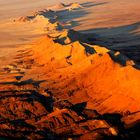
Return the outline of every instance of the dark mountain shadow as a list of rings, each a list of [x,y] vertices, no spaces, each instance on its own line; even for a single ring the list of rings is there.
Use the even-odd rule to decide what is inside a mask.
[[[16,82],[18,81],[12,82],[0,82],[0,84],[7,85],[14,84],[12,85],[21,86],[31,84],[32,85],[36,88],[39,88],[41,83],[46,81],[44,80],[36,81],[32,79],[27,79],[29,80],[20,81]]]
[[[78,113],[79,114],[83,113],[82,112],[85,108],[87,104],[87,102],[81,102],[83,103],[79,103],[72,106],[71,109]]]
[[[81,17],[85,17],[87,15],[91,13],[87,11],[83,8],[84,9],[79,9],[71,11],[65,10],[58,11],[56,12],[57,20],[61,22],[66,22],[73,21]],[[74,23],[72,27],[77,26],[80,24],[76,23],[75,24]]]
[[[95,49],[83,43],[81,43],[85,48],[86,53],[89,54],[93,54],[97,52],[94,50]]]
[[[121,114],[117,113],[113,113],[111,114],[107,113],[102,115],[98,118],[105,120],[106,122],[114,127],[118,127],[117,128],[120,132],[124,131],[125,127],[124,129],[124,124],[121,120],[123,116]]]
[[[54,100],[52,96],[45,97],[45,96],[41,94],[36,91],[33,91],[33,95],[35,95],[40,103],[45,107],[48,112],[52,112],[53,110],[53,106]]]
[[[140,139],[140,121],[135,123],[131,126],[131,127],[126,130],[126,131],[129,135],[129,139],[138,140]],[[130,132],[131,132],[131,133],[130,134]]]
[[[107,48],[112,50],[119,51],[124,54],[128,57],[133,60],[135,60],[135,62],[140,63],[140,34],[137,32],[136,32],[140,27],[140,22],[139,22],[132,24],[123,26],[108,28],[97,28],[86,30],[81,30],[80,32],[84,33],[88,38],[91,44],[96,44],[101,45],[107,47]],[[93,36],[95,37],[92,37]]]
[[[101,5],[107,4],[109,2],[101,2],[97,3],[91,2],[84,2],[86,3],[82,3],[81,6],[88,8]]]
[[[82,8],[75,9],[71,11],[67,10],[69,9],[64,9],[57,11],[49,10],[39,11],[39,15],[43,15],[44,17],[48,18],[51,23],[54,23],[58,21],[59,22],[67,22],[71,21],[71,25],[67,26],[66,24],[65,28],[67,29],[71,29],[72,28],[80,25],[80,23],[76,21],[75,20],[82,17],[86,17],[86,16],[91,13],[89,12],[85,9],[90,7],[102,5],[109,3],[107,2],[98,3],[92,2],[85,2],[87,3],[83,3],[80,5],[84,7]],[[36,17],[34,16],[32,16],[27,18],[32,19]]]
[[[122,120],[122,116],[123,117],[121,114],[117,113],[107,113],[105,114],[104,114],[98,117],[100,119],[104,120],[111,126],[117,129],[118,130],[118,134],[117,136],[105,137],[103,138],[108,139],[106,138],[113,140],[111,139],[115,140],[113,139],[120,140],[139,140],[140,138],[140,132],[139,134],[140,126],[140,121],[134,122],[136,123],[131,124],[131,126],[127,126]]]

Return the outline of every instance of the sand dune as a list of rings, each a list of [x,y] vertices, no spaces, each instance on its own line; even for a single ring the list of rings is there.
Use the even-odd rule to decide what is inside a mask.
[[[79,4],[77,3],[62,3],[36,10],[26,15],[19,18],[15,18],[5,23],[1,23],[0,29],[5,27],[5,33],[12,33],[4,39],[7,39],[14,34],[13,41],[9,43],[8,41],[0,44],[4,47],[0,49],[0,109],[0,137],[11,139],[53,139],[68,139],[89,140],[94,138],[95,140],[114,139],[132,139],[136,140],[140,138],[139,132],[140,104],[140,67],[138,61],[124,52],[124,46],[120,46],[122,42],[113,42],[116,36],[119,40],[122,30],[127,32],[129,26],[126,30],[120,29],[113,29],[106,33],[106,29],[84,30],[94,26],[103,21],[104,14],[101,16],[102,20],[97,18],[93,25],[88,27],[82,27],[91,24],[88,19],[82,26],[79,21],[84,16],[89,19],[87,10],[95,6],[103,7],[103,9],[99,8],[101,11],[95,8],[95,12],[104,12],[104,7],[109,2],[98,2],[98,3],[87,2]],[[4,48],[5,45],[13,44],[20,47],[8,48]],[[124,40],[119,41],[125,41],[129,38],[124,32]],[[113,0],[109,0],[113,7],[117,2],[113,3]],[[84,31],[81,32],[74,30],[77,28]],[[131,49],[127,48],[130,54]],[[23,45],[19,46],[20,42]],[[131,41],[129,40],[126,45]]]

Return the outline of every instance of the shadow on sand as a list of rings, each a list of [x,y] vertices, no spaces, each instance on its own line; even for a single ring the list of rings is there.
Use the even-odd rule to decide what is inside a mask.
[[[84,7],[88,8],[101,5],[107,4],[109,2],[101,2],[97,3],[91,2],[87,2],[80,4]]]
[[[100,45],[104,46],[112,50],[119,51],[127,56],[131,59],[138,63],[140,62],[140,35],[137,31],[140,27],[140,22],[138,22],[136,23],[124,26],[109,28],[96,28],[88,30],[83,30],[79,31],[87,35],[89,40],[89,41],[94,44],[94,43]],[[94,36],[94,38],[91,38],[91,36]]]
[[[86,30],[80,30],[80,32],[85,34],[86,38],[88,38],[88,42],[89,42],[92,44],[96,44],[104,46],[111,50],[120,51],[120,52],[136,62],[138,65],[140,62],[140,34],[138,30],[139,28],[140,30],[140,22],[138,22],[128,25],[121,26],[109,28],[97,28]],[[83,8],[71,11],[60,11],[57,13],[56,11],[56,13],[58,16],[58,21],[73,21],[73,23],[69,26],[65,28],[70,29],[71,29],[80,25],[81,23],[82,22],[77,19],[85,17],[91,13],[86,10],[86,7],[87,8],[101,5],[105,5],[109,3],[107,2],[98,3],[92,2],[88,2],[80,4],[85,8]]]

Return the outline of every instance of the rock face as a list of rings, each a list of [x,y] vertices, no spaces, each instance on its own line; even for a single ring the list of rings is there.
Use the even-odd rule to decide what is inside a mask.
[[[100,116],[97,112],[90,110],[84,110],[80,112],[83,115],[79,115],[79,109],[76,113],[76,105],[73,105],[67,101],[62,101],[55,103],[54,99],[50,96],[46,97],[37,92],[33,90],[24,91],[24,90],[17,90],[13,91],[1,91],[0,101],[1,105],[0,104],[1,109],[0,116],[1,116],[0,121],[1,121],[0,126],[0,136],[2,137],[13,138],[40,139],[44,138],[49,139],[55,139],[59,137],[61,139],[73,137],[72,138],[80,137],[78,138],[83,139],[85,135],[91,137],[91,133],[100,137],[104,137],[100,133],[106,134],[108,136],[112,136],[117,133],[117,130],[113,128],[104,120],[99,120]],[[78,106],[80,107],[80,103]],[[94,133],[91,131],[95,131]],[[81,105],[82,107],[82,102]]]
[[[78,139],[82,140],[87,139],[93,139],[93,138],[98,140],[103,139],[121,139],[134,138],[133,136],[129,135],[129,133],[125,130],[121,121],[121,117],[119,117],[119,114],[107,114],[101,115],[95,110],[89,109],[85,109],[86,103],[73,104],[66,100],[59,101],[55,101],[53,97],[48,94],[48,97],[42,95],[41,93],[34,90],[16,90],[14,91],[1,91],[0,101],[1,105],[0,120],[1,121],[0,126],[0,136],[4,138],[8,138],[31,139],[60,139]],[[128,133],[126,137],[125,131]]]

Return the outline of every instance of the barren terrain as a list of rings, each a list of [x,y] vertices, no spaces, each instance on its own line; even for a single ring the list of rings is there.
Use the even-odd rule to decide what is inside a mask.
[[[130,0],[117,1],[111,0],[86,1],[82,0],[78,3],[71,0],[69,4],[66,0],[65,3],[55,2],[46,3],[46,1],[19,2],[18,0],[14,0],[10,5],[10,1],[4,2],[0,0],[0,4],[2,16],[0,19],[0,108],[0,137],[6,139],[32,139],[30,140],[43,139],[54,140],[58,139],[63,140],[67,139],[82,140],[89,140],[93,139],[97,140],[112,139],[136,140],[140,139],[139,129],[140,109],[140,81],[139,50],[140,41],[139,31],[140,33],[139,18],[140,2],[137,0],[133,0],[133,4]],[[11,12],[6,13],[9,8]]]

